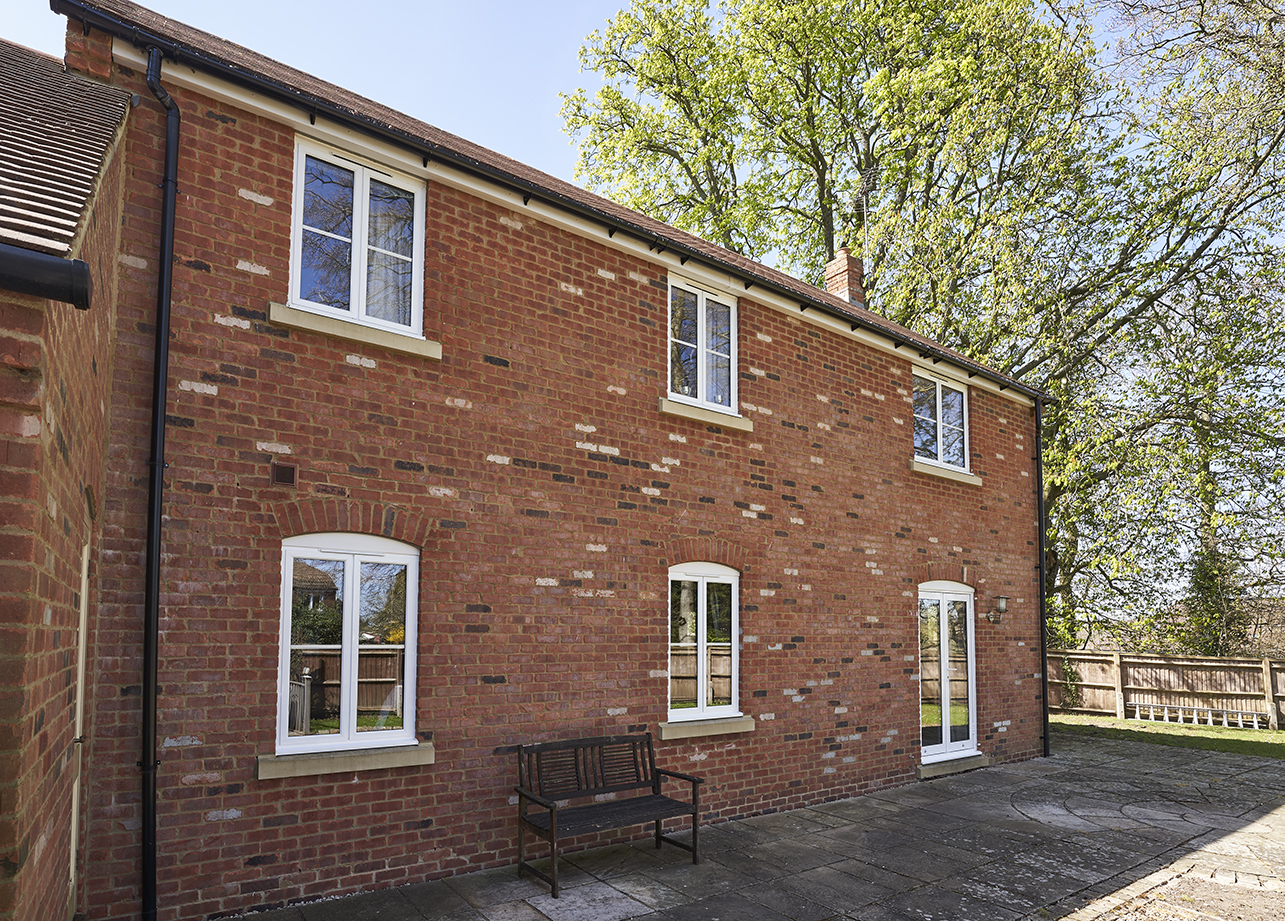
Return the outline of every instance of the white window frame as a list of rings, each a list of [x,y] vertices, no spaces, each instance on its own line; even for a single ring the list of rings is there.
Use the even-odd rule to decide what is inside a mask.
[[[367,159],[299,136],[296,140],[291,246],[289,306],[304,311],[420,339],[423,339],[423,292],[426,182]],[[352,261],[349,310],[342,310],[323,303],[306,300],[301,295],[304,199],[306,159],[310,156],[354,172]],[[369,186],[373,178],[414,195],[414,218],[410,301],[411,313],[409,325],[403,325],[368,315],[365,302],[366,286]]]
[[[947,601],[965,601],[967,605],[966,623],[967,637],[967,663],[969,719],[968,735],[966,739],[952,742],[949,737],[949,694],[943,706],[943,738],[941,744],[921,747],[921,763],[926,764],[970,756],[978,752],[977,710],[975,590],[963,583],[944,580],[937,580],[919,584],[917,602],[926,597],[939,602],[939,617],[945,620]],[[920,664],[920,681],[922,686],[922,659]],[[944,637],[946,632],[940,631],[939,638]],[[922,689],[919,696],[922,702]]]
[[[701,562],[690,562],[670,567],[666,595],[667,603],[666,632],[667,664],[667,698],[672,696],[672,646],[669,640],[672,613],[668,603],[672,593],[669,587],[675,581],[694,581],[698,583],[697,666],[697,706],[693,708],[673,708],[671,697],[668,709],[668,721],[676,722],[742,717],[739,707],[739,661],[740,639],[739,610],[739,571],[720,564]],[[709,681],[706,630],[706,590],[709,583],[723,583],[731,585],[731,671],[730,704],[721,706],[707,706]]]
[[[938,466],[948,470],[970,472],[970,443],[969,398],[968,387],[958,382],[946,380],[916,368],[913,372],[911,392],[912,424],[911,428],[912,446],[912,457],[916,462]],[[916,413],[914,402],[914,387],[915,379],[926,381],[935,385],[934,421],[936,425],[937,437],[935,457],[927,457],[919,454],[914,443],[915,436],[913,423]],[[963,401],[963,464],[959,465],[942,460],[942,393],[943,387],[961,394]]]
[[[419,553],[413,546],[385,538],[356,533],[326,532],[293,537],[283,541],[281,591],[276,754],[357,750],[416,744],[415,715],[419,565]],[[294,561],[299,558],[345,560],[345,613],[342,636],[340,731],[323,735],[289,735],[291,624]],[[358,580],[361,562],[395,563],[407,566],[402,725],[401,729],[356,731],[357,658],[359,638]]]
[[[738,301],[736,297],[680,279],[670,278],[667,294],[666,352],[667,356],[666,388],[670,400],[720,413],[739,417],[738,385]],[[673,355],[675,339],[673,333],[673,293],[676,288],[697,296],[697,353],[697,396],[693,397],[673,391]],[[710,384],[706,361],[707,347],[707,303],[710,298],[729,307],[729,406],[709,400]]]

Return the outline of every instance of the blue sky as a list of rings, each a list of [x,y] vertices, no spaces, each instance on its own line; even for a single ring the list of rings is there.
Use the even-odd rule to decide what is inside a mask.
[[[219,36],[378,101],[561,178],[573,180],[575,153],[561,127],[559,92],[570,92],[582,84],[577,53],[587,34],[602,27],[629,0],[570,0],[522,2],[511,0],[428,0],[358,4],[321,0],[150,0],[143,5],[171,18]],[[65,18],[51,13],[47,0],[0,0],[0,37],[61,57]]]

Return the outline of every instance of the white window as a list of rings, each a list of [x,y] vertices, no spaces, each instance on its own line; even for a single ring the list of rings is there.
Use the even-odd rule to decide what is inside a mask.
[[[411,178],[301,139],[297,145],[294,194],[290,306],[418,337],[422,334],[422,299],[424,203],[425,184]]]
[[[352,533],[320,533],[291,538],[283,542],[277,754],[414,744],[415,635],[417,619],[418,554],[411,546],[390,540]]]
[[[708,293],[688,284],[671,281],[669,316],[669,390],[671,399],[729,413],[736,413],[736,318],[735,299]]]
[[[921,584],[919,588],[919,617],[921,724],[921,758],[924,763],[973,754],[977,749],[973,590],[965,584],[942,581]]]
[[[933,378],[915,375],[913,381],[914,449],[916,458],[967,471],[968,465],[967,403],[965,390]]]
[[[738,595],[739,574],[729,567],[710,563],[689,563],[670,568],[669,657],[669,720],[676,721],[738,716],[738,656],[739,650]]]

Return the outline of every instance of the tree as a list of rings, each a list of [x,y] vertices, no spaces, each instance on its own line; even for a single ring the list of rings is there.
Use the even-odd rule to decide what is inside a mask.
[[[1270,56],[1217,57],[1192,47],[1190,34],[1169,35],[1145,68],[1121,68],[1098,52],[1086,11],[1025,0],[887,1],[728,0],[712,11],[703,0],[637,0],[582,49],[582,65],[606,81],[592,97],[582,90],[565,98],[565,124],[581,142],[580,176],[624,203],[816,282],[840,242],[862,247],[871,306],[897,321],[1052,394],[1046,416],[1046,502],[1052,523],[1049,577],[1053,629],[1067,643],[1082,639],[1100,610],[1136,611],[1142,598],[1174,593],[1197,543],[1174,537],[1191,484],[1190,469],[1171,466],[1167,441],[1197,424],[1163,415],[1168,396],[1142,386],[1175,305],[1206,296],[1215,282],[1261,281],[1260,308],[1279,292],[1279,238],[1285,189],[1285,119],[1245,76],[1271,84]],[[1244,496],[1228,486],[1220,510]],[[1210,470],[1239,479],[1211,455]]]

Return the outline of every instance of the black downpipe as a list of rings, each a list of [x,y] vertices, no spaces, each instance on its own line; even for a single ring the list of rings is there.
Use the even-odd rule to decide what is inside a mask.
[[[88,265],[83,260],[70,260],[0,242],[0,289],[68,303],[82,310],[88,309],[92,298],[92,279]]]
[[[1047,600],[1046,589],[1046,528],[1043,470],[1042,433],[1042,400],[1037,398],[1035,402],[1036,452],[1036,480],[1038,531],[1038,554],[1041,666],[1043,736],[1043,756],[1048,757],[1050,753],[1048,658]]]
[[[149,466],[150,467],[143,637],[143,720],[141,769],[142,775],[142,919],[152,921],[157,917],[157,841],[156,837],[157,787],[157,687],[159,632],[159,603],[163,498],[165,467],[165,432],[178,153],[181,117],[177,105],[159,82],[163,54],[159,48],[149,48],[147,85],[166,111],[166,136],[157,295],[157,310]]]

